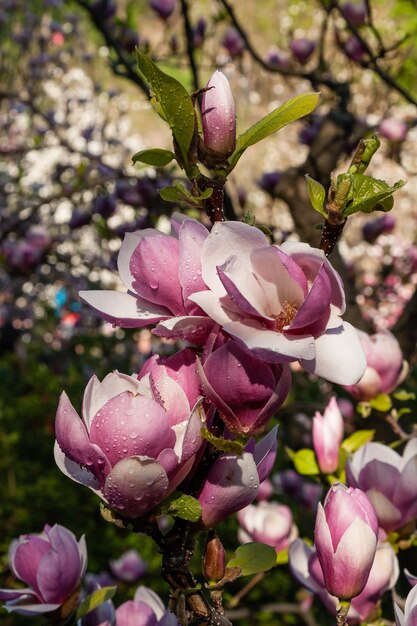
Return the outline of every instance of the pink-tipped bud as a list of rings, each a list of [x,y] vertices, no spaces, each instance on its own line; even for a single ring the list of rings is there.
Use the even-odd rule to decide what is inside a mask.
[[[368,498],[363,491],[337,483],[331,487],[327,495],[323,506],[319,503],[315,527],[315,544],[323,575],[326,588],[330,594],[342,600],[349,600],[358,595],[365,588],[374,559],[377,545],[378,523],[375,512]]]
[[[324,473],[331,473],[337,470],[339,459],[339,447],[343,438],[344,424],[342,416],[335,397],[332,397],[322,416],[318,411],[313,419],[312,434],[314,449],[320,469]]]
[[[225,571],[225,550],[220,540],[214,531],[210,530],[207,537],[203,562],[203,572],[206,579],[210,581],[219,581],[224,577]]]
[[[203,94],[202,103],[202,117],[204,140],[205,144],[211,149],[225,155],[231,154],[235,148],[236,144],[236,121],[235,106],[233,97],[228,80],[224,74],[217,70],[211,77],[206,86],[208,90]]]

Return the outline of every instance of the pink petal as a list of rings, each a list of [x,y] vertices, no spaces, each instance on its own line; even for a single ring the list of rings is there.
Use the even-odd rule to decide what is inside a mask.
[[[130,291],[132,287],[135,277],[131,272],[130,263],[132,255],[142,239],[148,237],[153,237],[161,235],[161,231],[151,228],[141,230],[130,233],[126,233],[120,249],[117,262],[119,274],[123,282]]]
[[[72,593],[79,583],[81,578],[81,560],[77,540],[71,531],[59,525],[55,525],[48,532],[51,548],[49,552],[43,556],[38,568],[37,577],[40,591],[44,600],[49,603],[63,602]]]
[[[78,296],[99,313],[102,318],[117,326],[121,326],[125,328],[130,328],[143,327],[171,317],[171,313],[166,308],[158,306],[140,297],[117,291],[106,291],[97,290],[93,291],[80,291]]]
[[[204,344],[212,329],[214,321],[207,317],[186,316],[184,317],[175,317],[159,323],[152,331],[155,335],[166,338],[171,339],[188,341],[193,344],[199,345]]]
[[[179,280],[181,284],[185,310],[191,315],[200,315],[201,311],[198,306],[188,300],[188,296],[195,292],[201,291],[207,289],[202,277],[201,256],[203,245],[209,233],[203,225],[194,220],[185,220],[182,224],[179,231],[180,252],[179,255]]]
[[[132,255],[130,263],[130,270],[135,277],[133,288],[142,298],[158,305],[162,305],[177,316],[185,313],[182,295],[182,290],[179,280],[179,244],[178,240],[170,236],[162,234],[158,236],[142,239]]]
[[[331,287],[329,278],[323,268],[321,268],[315,279],[307,296],[301,305],[293,321],[290,326],[291,330],[304,328],[307,333],[311,325],[322,317],[329,314],[331,298]]]
[[[101,481],[96,478],[92,473],[78,464],[68,458],[60,448],[58,443],[55,441],[54,450],[54,456],[56,464],[63,474],[75,481],[88,487],[100,496],[100,491]]]
[[[159,368],[153,370],[150,374],[150,380],[155,399],[159,402],[164,409],[170,426],[188,420],[190,413],[190,406],[186,395],[180,385],[168,375],[164,367],[160,366]]]

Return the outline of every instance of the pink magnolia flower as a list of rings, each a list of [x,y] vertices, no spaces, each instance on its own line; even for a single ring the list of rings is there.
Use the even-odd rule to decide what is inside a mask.
[[[369,335],[363,331],[357,330],[361,344],[366,356],[367,366],[363,377],[354,385],[345,386],[346,390],[359,400],[363,401],[369,400],[382,393],[389,394],[403,381],[408,372],[408,363],[404,361],[400,346],[394,335],[387,330],[379,332],[373,335]]]
[[[312,433],[313,445],[314,449],[320,469],[323,473],[331,473],[337,470],[339,462],[339,448],[343,438],[344,428],[344,424],[342,415],[338,406],[336,398],[332,397],[322,416],[318,411],[313,419]]]
[[[33,616],[55,611],[57,616],[67,618],[77,605],[77,599],[80,593],[80,583],[85,573],[87,562],[87,552],[84,536],[77,542],[74,534],[65,527],[56,524],[53,526],[45,525],[43,533],[23,535],[11,543],[9,550],[9,562],[11,570],[14,576],[26,583],[27,588],[10,590],[0,589],[0,600],[5,601],[4,608],[9,612],[15,612],[22,615]]]
[[[270,419],[283,403],[289,393],[291,381],[291,374],[288,365],[282,364],[270,364],[258,358],[221,333],[212,333],[206,345],[203,357],[203,363],[199,365],[199,373],[205,395],[218,410],[229,431],[237,434],[256,435],[262,432]]]
[[[221,43],[226,49],[231,57],[233,58],[241,56],[245,48],[245,43],[242,38],[239,32],[233,27],[229,27],[222,37]]]
[[[168,358],[164,366],[152,360],[139,379],[116,372],[109,375],[100,383],[94,375],[85,390],[81,420],[64,392],[61,396],[56,418],[56,434],[55,459],[60,469],[72,479],[87,486],[97,493],[113,508],[127,517],[134,518],[146,514],[171,493],[184,479],[190,471],[201,443],[201,413],[199,403],[193,404],[195,400],[195,389],[198,384],[194,362],[190,363],[190,350],[185,350],[175,355],[173,368]],[[190,378],[192,383],[183,386],[175,379]],[[182,361],[183,366],[182,373],[177,364]]]
[[[212,465],[197,497],[202,508],[201,524],[206,528],[211,528],[230,515],[242,509],[255,500],[259,490],[259,486],[268,476],[275,462],[277,446],[277,427],[274,427],[257,445],[253,439],[249,441],[242,455],[230,454],[221,454]]]
[[[164,606],[158,595],[150,589],[143,586],[139,586],[135,594],[134,599],[126,602],[119,606],[116,610],[116,622],[115,626],[175,626],[180,626],[177,618],[169,611]],[[111,626],[107,623],[99,626]]]
[[[315,42],[309,39],[305,38],[298,38],[291,41],[290,45],[291,51],[295,59],[301,64],[307,63],[314,51],[316,47]]]
[[[380,124],[378,129],[380,134],[384,137],[390,141],[399,142],[404,141],[407,135],[409,128],[406,122],[402,120],[394,118],[387,118],[382,120]]]
[[[366,621],[372,621],[371,617],[375,612],[381,597],[388,590],[393,588],[399,576],[399,569],[397,557],[389,543],[379,543],[375,554],[375,558],[363,591],[352,599],[347,618],[350,625],[359,624]],[[338,601],[336,597],[329,594],[325,586],[323,572],[314,547],[310,547],[300,539],[296,539],[289,547],[289,566],[295,578],[304,586],[317,595],[331,613],[335,614]]]
[[[417,519],[417,482],[416,478],[417,466],[417,439],[412,439],[406,445],[402,456],[388,446],[381,443],[371,442],[364,445],[347,461],[346,472],[347,483],[353,487],[358,487],[366,493],[374,508],[380,525],[386,532],[397,530],[411,521]]]
[[[110,568],[112,572],[116,577],[125,582],[131,583],[135,581],[146,574],[148,567],[141,557],[137,550],[131,549],[122,554],[118,559],[110,560]]]
[[[319,504],[316,518],[315,531],[315,544],[324,579],[325,585],[330,594],[340,599],[348,600],[360,594],[365,586],[374,560],[377,543],[378,523],[373,507],[365,494],[360,489],[348,488],[340,482],[331,487],[327,495],[323,506]]]
[[[265,235],[258,228],[239,222],[216,223],[203,244],[201,256],[202,278],[208,289],[192,293],[188,298],[246,348],[267,362],[278,363],[298,360],[304,369],[340,384],[352,384],[362,376],[365,368],[365,358],[355,329],[341,319],[345,306],[343,287],[339,276],[332,267],[322,251],[299,242],[285,242],[282,246],[270,245]]]
[[[238,512],[238,519],[240,526],[238,533],[238,538],[241,543],[247,543],[253,541],[260,542],[275,548],[277,553],[287,548],[298,535],[298,530],[293,521],[292,514],[288,506],[279,504],[276,502],[261,502],[255,505],[250,505]]]
[[[151,228],[126,234],[118,256],[118,267],[120,276],[128,291],[127,293],[116,291],[81,291],[80,296],[106,320],[126,328],[158,324],[154,332],[162,336],[188,340],[194,343],[204,343],[213,323],[195,303],[189,300],[190,294],[206,289],[202,276],[201,263],[201,249],[208,235],[207,229],[195,220],[176,214],[172,219],[172,235],[166,235],[159,231]]]
[[[406,599],[404,610],[404,612],[400,609],[396,603],[394,603],[394,607],[395,615],[396,626],[417,626],[417,586],[414,586],[409,593]]]
[[[217,70],[211,77],[206,86],[207,91],[203,93],[201,110],[204,140],[205,144],[213,150],[225,155],[229,155],[234,151],[236,144],[236,117],[234,100],[227,77],[222,72]]]

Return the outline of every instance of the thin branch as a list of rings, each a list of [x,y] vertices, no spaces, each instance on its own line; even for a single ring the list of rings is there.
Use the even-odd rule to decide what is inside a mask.
[[[187,0],[181,0],[181,9],[183,17],[185,35],[186,41],[187,53],[191,71],[192,73],[194,90],[198,91],[200,88],[197,64],[196,63],[194,53],[195,50],[193,33],[189,17],[189,9]]]

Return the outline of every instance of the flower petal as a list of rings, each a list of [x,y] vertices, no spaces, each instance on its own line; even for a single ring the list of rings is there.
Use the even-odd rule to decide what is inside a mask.
[[[123,282],[128,289],[131,290],[135,277],[131,272],[130,263],[132,255],[142,239],[146,237],[153,237],[161,235],[161,232],[152,228],[147,228],[130,233],[126,233],[118,255],[117,264],[120,277]]]
[[[179,253],[179,280],[182,287],[182,291],[185,309],[189,315],[200,315],[201,311],[196,304],[188,300],[188,296],[195,292],[197,292],[207,289],[202,277],[201,254],[204,242],[208,236],[208,230],[200,223],[194,220],[186,219],[182,224],[179,231],[180,252]]]
[[[183,317],[174,317],[168,320],[160,322],[152,331],[155,335],[171,339],[180,339],[198,345],[204,344],[211,331],[213,324],[213,320],[204,316],[187,316]]]
[[[89,291],[80,291],[78,296],[99,313],[101,317],[112,324],[126,328],[131,328],[142,327],[159,322],[161,320],[168,319],[172,315],[168,309],[154,304],[140,297],[133,296],[128,293],[108,290],[93,290]]]

